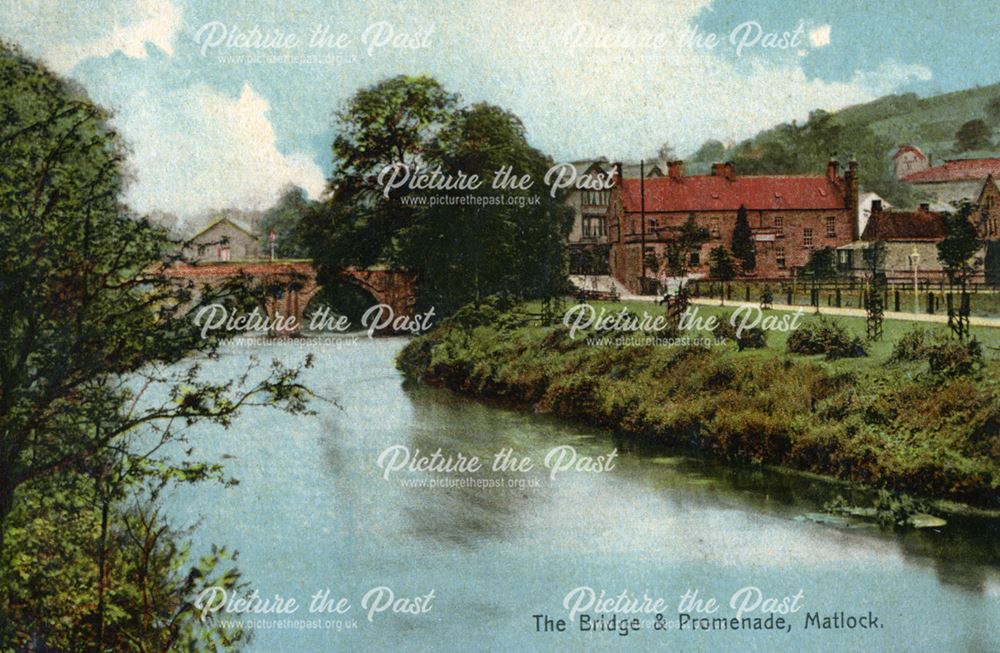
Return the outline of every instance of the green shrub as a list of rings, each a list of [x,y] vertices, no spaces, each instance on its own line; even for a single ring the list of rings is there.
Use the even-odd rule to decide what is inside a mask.
[[[927,347],[932,342],[933,334],[922,328],[917,327],[903,335],[894,345],[891,359],[896,362],[913,361],[921,360],[925,358],[927,354]]]
[[[766,333],[761,327],[755,327],[744,329],[737,339],[738,350],[742,351],[745,349],[755,349],[766,348]]]
[[[927,358],[931,373],[938,376],[947,377],[965,376],[977,373],[984,365],[981,345],[977,340],[973,339],[965,343],[954,341],[937,343],[927,349]]]
[[[826,354],[827,359],[860,357],[868,355],[863,340],[857,336],[851,336],[841,324],[836,322],[820,319],[817,323],[804,325],[791,333],[787,341],[787,351],[791,353],[810,354]]]
[[[791,332],[788,338],[786,347],[788,352],[810,355],[824,353],[824,339],[820,329],[815,326],[810,324],[806,324]]]

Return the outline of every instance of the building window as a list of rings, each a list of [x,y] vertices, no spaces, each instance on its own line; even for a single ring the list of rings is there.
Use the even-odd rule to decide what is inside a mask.
[[[601,206],[607,206],[609,199],[609,191],[599,191],[590,190],[584,191],[583,200],[584,205]]]
[[[783,217],[775,217],[774,222],[774,227],[777,235],[784,235],[783,228]]]
[[[785,255],[785,251],[783,246],[775,246],[775,253],[776,263],[778,268],[785,268],[786,264]]]
[[[582,224],[582,236],[589,238],[597,238],[605,235],[605,218],[601,216],[584,216]]]
[[[834,216],[827,216],[826,219],[826,233],[827,237],[836,237],[836,220]]]
[[[803,228],[803,245],[807,248],[811,248],[813,245],[813,228]]]
[[[712,217],[710,223],[710,233],[712,238],[719,238],[721,233],[720,230],[720,217]]]
[[[696,266],[700,265],[700,252],[696,251],[691,253],[689,260],[689,266]]]
[[[649,223],[650,230],[656,230],[658,226],[658,223],[656,218],[650,218]]]

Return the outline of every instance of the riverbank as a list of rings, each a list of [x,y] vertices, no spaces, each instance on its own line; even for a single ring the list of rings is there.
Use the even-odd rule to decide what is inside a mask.
[[[787,353],[788,334],[768,333],[766,348],[740,350],[732,340],[707,346],[680,343],[622,346],[587,331],[571,337],[567,328],[525,325],[516,315],[487,307],[464,309],[428,334],[415,338],[398,356],[397,365],[407,377],[471,395],[504,400],[539,411],[575,418],[630,436],[703,451],[730,461],[783,466],[924,498],[957,501],[988,509],[1000,509],[1000,363],[987,357],[976,369],[958,373],[932,372],[923,357],[900,358],[894,351],[902,335],[891,332],[863,358],[827,360],[822,356]],[[859,326],[846,321],[848,332]]]

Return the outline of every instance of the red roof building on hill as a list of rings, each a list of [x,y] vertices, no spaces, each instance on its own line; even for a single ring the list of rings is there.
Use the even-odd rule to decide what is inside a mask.
[[[892,159],[895,170],[895,175],[898,180],[910,174],[927,169],[930,165],[929,158],[917,147],[909,145],[900,145]]]
[[[837,247],[857,239],[856,219],[858,192],[856,163],[852,162],[842,176],[837,161],[829,162],[825,175],[807,176],[738,176],[732,163],[713,164],[711,174],[685,176],[682,161],[668,163],[666,176],[644,180],[616,178],[608,213],[608,235],[611,245],[610,264],[612,274],[634,292],[639,292],[643,273],[643,259],[652,255],[662,262],[667,246],[690,215],[711,234],[711,240],[690,258],[690,273],[704,275],[708,272],[708,253],[720,244],[730,249],[737,213],[742,205],[745,209],[755,245],[757,266],[753,273],[758,278],[787,278],[807,262],[811,251],[825,247]],[[644,241],[647,257],[641,255]],[[647,265],[646,278],[652,274]]]
[[[941,183],[967,181],[977,181],[981,183],[988,175],[1000,176],[1000,158],[988,158],[984,159],[948,160],[942,165],[928,168],[905,176],[901,179],[908,183]]]

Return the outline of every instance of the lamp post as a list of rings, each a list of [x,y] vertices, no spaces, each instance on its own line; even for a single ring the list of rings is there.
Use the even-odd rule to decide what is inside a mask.
[[[273,228],[269,230],[268,238],[270,253],[270,261],[273,262],[275,257],[275,252],[276,234]]]
[[[918,267],[920,256],[915,244],[909,256],[910,265],[913,271],[914,306],[914,313],[919,314],[918,279]]]

